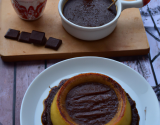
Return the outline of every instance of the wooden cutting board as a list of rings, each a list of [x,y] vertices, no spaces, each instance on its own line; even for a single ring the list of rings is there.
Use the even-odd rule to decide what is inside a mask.
[[[125,56],[142,55],[146,55],[149,51],[149,46],[147,38],[141,17],[139,9],[127,9],[122,12],[117,24],[116,28],[112,34],[105,38],[101,40],[95,41],[83,41],[75,38],[66,32],[62,26],[60,17],[58,11],[58,4],[59,0],[47,0],[47,4],[42,17],[35,21],[25,21],[19,18],[15,12],[11,4],[10,0],[2,0],[1,4],[0,13],[0,52],[1,58],[5,61],[17,61],[32,60],[55,59],[59,59],[57,58],[64,59],[73,57],[84,56],[91,56],[112,57]],[[5,39],[4,36],[9,28],[16,29],[22,31],[30,32],[34,30],[45,32],[47,38],[52,37],[59,38],[57,39],[62,39],[63,42],[61,46],[58,51],[46,48],[43,46],[36,46],[32,44],[22,43],[17,41]]]

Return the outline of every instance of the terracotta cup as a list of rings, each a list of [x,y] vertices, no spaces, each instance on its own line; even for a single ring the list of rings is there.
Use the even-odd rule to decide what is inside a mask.
[[[46,4],[47,0],[11,0],[11,4],[12,2],[13,7],[18,15],[19,15],[20,18],[26,20],[35,20],[41,17]]]

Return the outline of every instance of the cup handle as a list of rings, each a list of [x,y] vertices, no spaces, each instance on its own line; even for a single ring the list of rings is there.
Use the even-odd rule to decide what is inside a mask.
[[[150,0],[143,0],[129,1],[125,1],[121,0],[122,8],[122,10],[129,8],[140,8],[144,6],[150,2]]]

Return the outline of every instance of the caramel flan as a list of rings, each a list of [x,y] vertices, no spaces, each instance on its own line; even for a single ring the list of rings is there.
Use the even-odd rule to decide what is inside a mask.
[[[139,123],[139,116],[136,107],[131,106],[131,104],[135,104],[135,103],[119,84],[108,76],[97,73],[83,73],[85,74],[80,74],[71,78],[67,80],[63,80],[59,85],[60,86],[52,88],[49,95],[44,102],[45,108],[45,109],[42,115],[42,121],[43,125],[93,125],[138,125]],[[134,124],[132,119],[136,120],[138,122],[134,122]],[[133,113],[132,111],[134,111],[134,115]]]

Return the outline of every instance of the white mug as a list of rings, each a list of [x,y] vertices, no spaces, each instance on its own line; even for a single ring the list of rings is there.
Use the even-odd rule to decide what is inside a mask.
[[[115,18],[111,21],[108,23],[101,26],[95,27],[86,27],[77,25],[71,22],[64,17],[63,12],[63,8],[67,0],[60,0],[58,6],[58,10],[61,17],[62,24],[66,31],[75,37],[79,39],[90,41],[94,40],[98,40],[103,38],[107,36],[112,33],[115,28],[119,17],[121,13],[124,9],[131,8],[140,8],[146,5],[150,0],[145,0],[129,1],[117,0],[117,2],[115,4],[117,8],[117,14]]]

